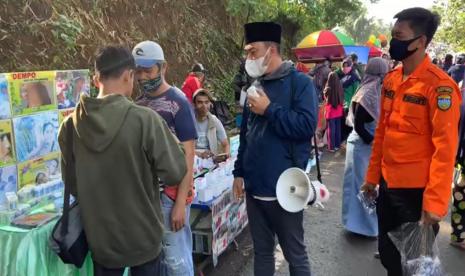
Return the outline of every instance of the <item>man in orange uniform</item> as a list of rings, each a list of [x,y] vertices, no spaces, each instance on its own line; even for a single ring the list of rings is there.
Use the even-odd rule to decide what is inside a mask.
[[[439,68],[432,64],[425,50],[436,32],[440,20],[438,15],[422,8],[410,8],[399,13],[395,16],[397,20],[392,31],[392,39],[390,43],[390,54],[393,59],[401,61],[403,65],[390,72],[384,79],[381,111],[378,127],[376,131],[371,159],[365,183],[361,189],[370,193],[380,184],[377,208],[379,224],[379,250],[382,263],[387,270],[389,276],[402,276],[401,258],[398,251],[388,236],[388,233],[406,222],[420,221],[425,224],[432,225],[436,232],[440,229],[438,223],[447,213],[450,196],[455,154],[458,140],[458,127],[461,98],[458,87],[452,79]]]

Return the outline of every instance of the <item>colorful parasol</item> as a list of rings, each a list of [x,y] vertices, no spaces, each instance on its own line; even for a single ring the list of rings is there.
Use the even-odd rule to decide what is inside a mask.
[[[333,31],[324,30],[315,32],[308,35],[293,49],[298,59],[304,61],[323,60],[321,59],[341,60],[345,56],[345,52],[343,46],[351,45],[355,45],[353,39],[346,35],[337,31]]]
[[[371,46],[369,52],[369,57],[381,57],[383,54],[382,50],[380,48],[373,46]]]
[[[304,38],[297,46],[296,48],[304,48],[317,47],[326,46],[345,45],[343,46],[351,45],[355,45],[353,39],[348,36],[337,31],[322,30],[317,32],[312,33]]]

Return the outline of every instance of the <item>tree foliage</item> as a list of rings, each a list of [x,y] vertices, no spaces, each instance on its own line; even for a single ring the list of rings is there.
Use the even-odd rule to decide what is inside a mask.
[[[290,55],[290,49],[296,45],[304,36],[312,32],[324,29],[331,29],[340,23],[345,21],[353,14],[358,14],[364,6],[360,0],[227,0],[227,9],[232,15],[239,18],[241,22],[266,21],[274,21],[280,23],[283,28],[284,48],[286,53]]]
[[[354,39],[357,44],[364,44],[368,40],[370,35],[378,36],[379,34],[383,34],[390,37],[390,33],[392,26],[384,23],[382,20],[368,17],[367,11],[365,7],[362,7],[360,13],[356,14],[352,14],[348,19],[344,21],[338,26],[342,31],[349,35]]]
[[[320,10],[320,21],[323,27],[327,29],[331,29],[339,25],[343,22],[347,22],[352,16],[360,13],[364,8],[363,4],[359,1],[341,0],[331,1],[321,0],[317,2],[319,2]]]
[[[142,0],[62,0],[58,1],[46,0],[0,0],[0,72],[72,69],[88,68],[93,71],[93,57],[97,48],[110,44],[121,44],[130,49],[142,40],[155,40],[163,46],[169,68],[167,77],[170,83],[180,86],[194,62],[200,62],[208,68],[208,80],[212,89],[220,98],[232,103],[233,88],[225,81],[237,69],[241,52],[236,34],[242,33],[239,22],[228,14],[225,8],[226,0],[182,0],[164,1]]]
[[[450,45],[456,51],[465,51],[465,2],[462,0],[437,0],[433,8],[441,17],[441,24],[438,31],[437,35],[435,37],[435,41],[446,44]]]
[[[62,0],[58,1],[46,0],[0,0],[0,72],[86,68],[93,69],[93,56],[97,48],[110,44],[121,44],[131,48],[139,42],[148,39],[158,41],[163,47],[169,64],[168,79],[179,86],[194,62],[202,62],[208,69],[208,81],[218,97],[232,103],[233,97],[231,82],[233,74],[237,71],[243,43],[243,23],[255,21],[276,21],[283,26],[283,51],[287,57],[293,57],[290,51],[306,34],[323,29],[331,29],[341,22],[349,21],[352,16],[360,14],[363,7],[361,0],[170,0],[159,1],[147,0]]]

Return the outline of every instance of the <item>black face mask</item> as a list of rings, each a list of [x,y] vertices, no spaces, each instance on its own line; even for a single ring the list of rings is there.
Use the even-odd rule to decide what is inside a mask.
[[[422,36],[419,36],[409,40],[400,40],[393,38],[391,39],[390,43],[390,47],[389,51],[391,58],[398,61],[402,61],[409,57],[410,56],[418,50],[418,48],[414,50],[408,50],[408,48],[412,42],[413,42]]]

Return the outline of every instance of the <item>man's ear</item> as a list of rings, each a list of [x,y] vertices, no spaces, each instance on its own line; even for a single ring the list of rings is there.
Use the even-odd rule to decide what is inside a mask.
[[[420,45],[426,49],[427,47],[427,39],[426,35],[422,35],[418,40],[418,44],[416,45]],[[418,48],[416,47],[413,49],[411,50],[414,50],[416,48]],[[421,47],[419,46],[418,46],[419,49]]]
[[[276,46],[276,45],[273,44],[270,48],[271,55],[276,55],[278,54],[278,50]]]
[[[134,79],[133,78],[133,71],[131,70],[125,70],[122,77],[123,77],[123,81],[126,83],[133,83]]]
[[[165,75],[168,68],[168,66],[167,62],[163,62],[161,66],[161,72],[163,76]]]
[[[93,82],[94,86],[98,88],[99,87],[100,79],[99,81],[100,77],[98,73],[96,73],[93,77]]]

